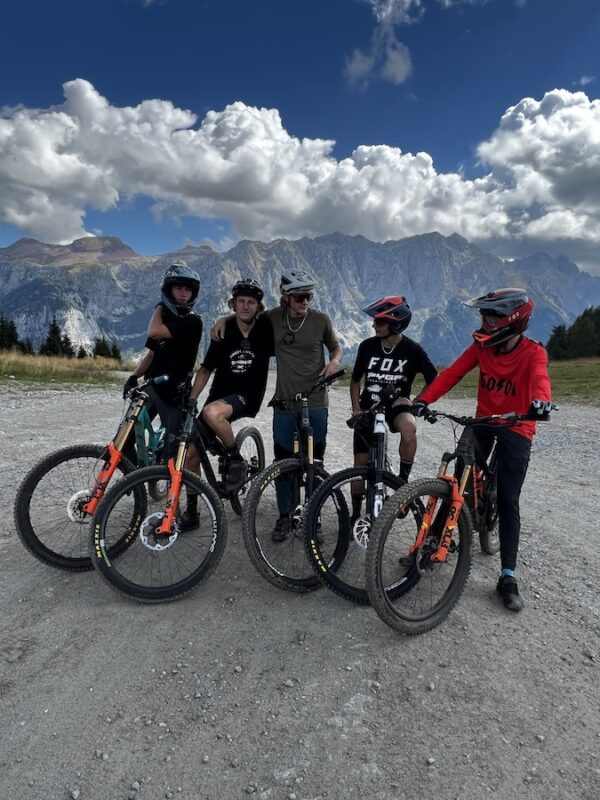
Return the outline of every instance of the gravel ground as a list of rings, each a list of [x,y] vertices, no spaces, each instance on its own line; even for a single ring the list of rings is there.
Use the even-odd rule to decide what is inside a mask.
[[[519,616],[502,609],[494,594],[498,560],[475,551],[471,577],[459,605],[439,628],[421,637],[401,637],[385,626],[370,608],[354,607],[325,590],[302,596],[276,590],[255,572],[243,548],[239,520],[229,511],[229,537],[226,555],[210,580],[180,602],[155,606],[133,604],[114,592],[93,573],[66,574],[39,563],[24,550],[13,529],[12,510],[17,485],[36,460],[57,447],[76,442],[105,442],[113,435],[122,407],[117,391],[104,388],[39,390],[11,381],[0,385],[1,485],[9,525],[0,535],[2,618],[0,625],[0,797],[24,800],[231,799],[249,796],[273,800],[307,800],[344,798],[478,800],[485,797],[596,800],[600,795],[599,560],[591,546],[597,538],[597,477],[600,473],[600,409],[565,405],[538,434],[524,491],[520,579],[527,606]],[[349,405],[347,390],[333,389],[327,465],[330,471],[350,465],[351,435],[343,423]],[[432,474],[452,432],[448,426],[421,426],[415,477]],[[270,442],[270,412],[265,409],[257,419],[266,441]],[[471,403],[446,401],[439,408],[469,412]]]

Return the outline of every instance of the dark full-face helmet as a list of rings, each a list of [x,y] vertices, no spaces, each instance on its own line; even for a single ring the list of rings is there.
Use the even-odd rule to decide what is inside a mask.
[[[171,265],[165,272],[161,289],[162,302],[170,311],[178,316],[186,316],[191,312],[198,298],[200,286],[200,279],[198,274],[186,265]],[[184,286],[189,287],[192,291],[192,295],[189,302],[182,304],[176,303],[172,295],[172,288],[175,286]]]
[[[258,282],[249,278],[243,278],[236,282],[231,291],[233,300],[234,299],[241,295],[254,298],[260,303],[263,299],[264,293]]]
[[[364,312],[376,320],[380,320],[386,322],[389,326],[390,333],[393,335],[403,332],[408,326],[412,317],[412,313],[409,305],[404,296],[386,296],[363,309]]]
[[[481,328],[473,332],[473,339],[479,347],[486,348],[499,345],[516,335],[522,334],[528,326],[534,305],[524,290],[519,288],[503,288],[465,302],[466,306],[477,309],[481,313],[482,323]]]
[[[313,277],[308,273],[300,269],[293,269],[281,275],[280,290],[282,294],[308,294],[314,291],[315,282]]]

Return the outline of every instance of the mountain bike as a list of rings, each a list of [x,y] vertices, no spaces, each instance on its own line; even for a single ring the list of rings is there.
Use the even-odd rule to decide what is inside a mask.
[[[485,526],[491,530],[488,552],[495,547],[497,517],[495,471],[491,479],[480,464],[484,480],[472,480],[476,461],[474,425],[512,426],[520,420],[532,419],[528,415],[498,414],[479,417],[457,416],[430,409],[425,415],[430,422],[445,418],[464,429],[454,451],[443,453],[437,477],[412,481],[400,489],[386,504],[372,529],[366,559],[367,590],[371,603],[382,620],[397,631],[409,634],[424,633],[441,623],[455,606],[461,596],[471,568],[473,523],[469,505],[479,515],[485,513]],[[407,512],[417,501],[425,507],[422,518]],[[456,460],[460,468],[457,475],[448,474],[449,464]],[[396,587],[402,587],[402,591],[396,592]]]
[[[372,407],[351,417],[346,423],[360,432],[361,428],[372,429],[373,436],[366,465],[349,468],[336,473],[320,484],[311,498],[304,519],[304,538],[307,556],[317,575],[326,586],[339,595],[360,604],[367,604],[369,600],[366,585],[365,562],[370,533],[374,522],[383,509],[385,503],[405,483],[392,470],[387,453],[387,440],[385,420],[385,406],[399,396],[399,390],[391,387]],[[422,505],[415,502],[409,513],[422,516]]]
[[[132,390],[128,395],[130,402],[113,439],[107,446],[83,444],[62,448],[46,456],[34,466],[24,478],[17,492],[14,509],[15,529],[26,548],[42,562],[63,570],[80,571],[92,569],[89,552],[88,524],[107,488],[113,479],[131,473],[137,465],[148,466],[160,462],[164,445],[164,427],[153,425],[149,410],[149,397],[145,390],[149,385],[163,383],[169,376],[159,376]],[[148,489],[158,498],[165,490],[157,482]]]
[[[212,573],[221,559],[226,544],[227,526],[224,507],[216,488],[184,468],[188,445],[192,437],[196,421],[194,405],[188,407],[177,440],[177,453],[164,465],[138,469],[126,476],[107,492],[98,507],[93,520],[92,549],[91,556],[94,566],[111,587],[139,601],[156,602],[178,598],[192,590]],[[191,494],[197,496],[198,526],[182,532],[179,521],[181,501]],[[166,498],[156,499],[149,488],[157,482],[165,482]]]
[[[296,431],[294,436],[293,457],[276,461],[259,473],[251,484],[243,507],[242,520],[243,540],[253,565],[266,580],[279,588],[299,592],[307,592],[319,587],[320,583],[306,558],[302,531],[305,506],[317,486],[329,477],[321,461],[314,458],[314,438],[309,416],[308,399],[313,392],[330,385],[345,373],[343,369],[325,378],[321,378],[309,389],[288,400],[276,398],[270,405],[299,402],[301,407],[296,419]],[[273,541],[272,534],[276,522],[282,514],[286,516],[286,535],[283,541]]]

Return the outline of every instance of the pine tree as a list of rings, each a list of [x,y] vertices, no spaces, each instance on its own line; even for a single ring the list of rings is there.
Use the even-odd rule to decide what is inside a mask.
[[[35,355],[34,350],[32,342],[30,338],[26,338],[25,340],[19,342],[19,349],[23,354],[30,355]]]
[[[567,333],[567,358],[591,357],[599,354],[600,350],[600,339],[593,322],[590,316],[581,315],[575,321]]]
[[[102,357],[111,358],[111,349],[106,340],[104,336],[101,337],[94,340],[93,355],[95,357]]]
[[[3,315],[0,315],[0,350],[9,350],[19,348],[21,343],[19,338],[15,323]]]
[[[553,328],[551,335],[546,346],[549,358],[555,360],[567,359],[567,328],[563,325],[558,325]]]
[[[70,339],[66,333],[61,338],[61,354],[68,358],[74,358],[75,354],[75,350],[73,345]]]
[[[62,353],[62,338],[61,331],[55,316],[54,317],[49,325],[48,332],[46,339],[42,344],[40,348],[40,355],[55,356],[60,356]]]
[[[119,346],[115,343],[113,343],[111,349],[111,357],[116,360],[120,362],[122,358],[121,353]]]
[[[78,350],[77,355],[77,359],[84,359],[88,356],[87,352],[83,346],[84,345],[81,345]]]

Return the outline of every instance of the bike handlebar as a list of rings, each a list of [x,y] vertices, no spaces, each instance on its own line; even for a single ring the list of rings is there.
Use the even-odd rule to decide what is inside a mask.
[[[330,385],[346,373],[346,369],[342,369],[328,376],[319,378],[310,389],[298,393],[294,396],[292,398],[286,399],[274,397],[268,404],[270,406],[277,406],[278,404],[282,404],[301,401],[308,398],[313,392]]]
[[[499,423],[507,426],[519,421],[545,421],[547,420],[537,418],[529,414],[518,414],[515,412],[509,412],[501,414],[493,414],[479,417],[465,416],[460,416],[432,409],[426,408],[423,414],[423,418],[432,424],[436,422],[438,418],[445,418],[465,427],[481,424],[493,423],[495,424]],[[559,410],[559,407],[553,403],[550,410]]]
[[[133,387],[128,394],[129,397],[135,397],[136,393],[143,394],[143,390],[150,385],[156,385],[169,381],[170,377],[167,373],[153,378],[148,379],[138,386]]]

